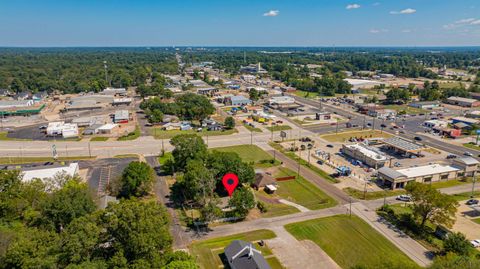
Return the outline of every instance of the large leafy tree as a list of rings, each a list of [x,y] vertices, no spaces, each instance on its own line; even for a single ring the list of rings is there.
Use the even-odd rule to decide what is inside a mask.
[[[60,231],[68,225],[73,219],[90,214],[97,208],[93,200],[92,195],[86,184],[76,179],[71,179],[62,188],[52,193],[45,200],[41,206],[41,214],[42,222],[58,231]]]
[[[443,247],[445,252],[452,252],[456,254],[464,256],[468,256],[472,253],[473,249],[473,248],[470,243],[466,238],[464,234],[457,232],[448,235],[448,236],[444,241]]]
[[[199,160],[190,160],[187,164],[186,171],[183,178],[184,186],[184,190],[187,198],[195,200],[201,207],[207,204],[211,197],[213,197],[216,184],[215,180],[212,173],[209,169],[205,167],[203,161]]]
[[[147,163],[135,161],[130,163],[124,170],[121,177],[120,182],[120,188],[119,192],[118,197],[122,198],[139,197],[143,196],[149,193],[152,187],[154,179],[154,171]]]
[[[231,199],[229,201],[229,205],[234,208],[234,210],[235,214],[239,217],[244,217],[248,214],[249,210],[255,207],[255,200],[253,194],[250,190],[245,187],[238,187],[234,192]]]
[[[442,193],[428,184],[424,184],[415,182],[412,182],[406,185],[406,192],[412,197],[412,204],[413,214],[420,222],[420,227],[424,228],[426,221],[430,221],[435,224],[449,227],[453,226],[456,209],[458,202],[454,200],[451,196]]]
[[[169,234],[168,225],[169,220],[165,208],[153,201],[149,202],[145,202],[134,200],[124,200],[118,204],[111,204],[100,217],[102,225],[106,233],[106,242],[111,242],[104,247],[113,259],[119,262],[126,261],[130,264],[139,262],[143,263],[149,267],[157,267],[161,260],[161,253],[170,249],[172,241],[171,235]]]
[[[204,160],[207,155],[207,147],[204,142],[202,138],[195,134],[184,134],[173,137],[169,142],[175,147],[172,153],[177,171],[185,171],[186,165],[188,161],[193,159]]]
[[[178,96],[175,101],[180,108],[180,116],[185,119],[190,120],[201,120],[205,118],[214,113],[215,109],[213,105],[212,105],[207,97],[200,95],[192,93],[186,93]]]

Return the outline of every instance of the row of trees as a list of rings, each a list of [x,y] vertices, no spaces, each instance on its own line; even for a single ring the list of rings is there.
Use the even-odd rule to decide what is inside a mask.
[[[152,49],[148,50],[140,48],[105,48],[39,49],[5,48],[0,50],[0,88],[6,88],[16,92],[27,90],[35,92],[40,91],[46,91],[50,92],[57,90],[67,93],[93,91],[99,91],[110,85],[117,87],[142,86],[148,79],[153,81],[164,73],[174,74],[178,72],[178,65],[173,52],[167,52],[162,49]],[[107,82],[105,77],[104,60],[108,67]]]
[[[232,197],[229,201],[232,211],[233,216],[243,218],[255,205],[253,194],[248,187],[254,181],[255,173],[252,165],[242,161],[238,154],[231,152],[223,152],[215,151],[209,152],[202,138],[194,134],[177,135],[171,139],[171,144],[175,147],[172,153],[173,159],[166,165],[170,167],[170,172],[182,172],[182,175],[177,175],[177,181],[173,187],[175,200],[179,203],[184,204],[189,204],[200,209],[202,221],[209,222],[221,216],[222,212],[218,206],[219,202],[219,197],[227,195],[221,182],[223,175],[230,172],[236,174],[239,179],[239,184]]]
[[[172,239],[168,229],[169,220],[165,208],[153,200],[132,198],[120,200],[119,204],[110,204],[105,210],[97,210],[92,194],[85,183],[81,182],[78,178],[59,175],[48,181],[35,180],[23,183],[19,171],[0,171],[0,268],[171,268],[197,268],[192,257],[183,252],[173,252],[171,247]],[[143,179],[143,175],[152,175],[147,169],[148,165],[134,162],[124,171],[120,197],[144,196],[147,191],[151,179]]]
[[[215,109],[208,99],[204,96],[191,93],[187,93],[176,96],[174,102],[166,102],[158,97],[150,99],[144,101],[140,106],[146,113],[149,117],[150,121],[153,123],[161,122],[163,115],[175,115],[184,120],[202,120],[214,113]]]

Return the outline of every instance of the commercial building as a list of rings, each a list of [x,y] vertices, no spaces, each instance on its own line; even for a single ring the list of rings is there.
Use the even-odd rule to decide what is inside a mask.
[[[453,97],[449,97],[445,102],[449,104],[465,107],[476,107],[480,106],[480,100],[473,99],[469,98],[458,97],[452,96]]]
[[[293,97],[289,96],[274,96],[276,97],[271,97],[268,102],[270,103],[268,104],[272,106],[274,105],[278,105],[282,106],[283,105],[288,105],[295,104],[295,100]]]
[[[452,119],[452,124],[463,123],[467,125],[471,125],[478,124],[479,122],[479,120],[471,118],[461,117],[455,117],[453,118]]]
[[[78,174],[79,168],[78,163],[71,163],[66,166],[50,167],[40,168],[22,169],[22,179],[24,182],[28,182],[34,179],[38,179],[43,180],[53,178],[58,175],[65,175],[73,177]]]
[[[240,72],[246,73],[257,74],[265,74],[269,72],[262,68],[260,63],[256,63],[258,64],[251,64],[247,66],[243,66],[240,68]]]
[[[133,99],[131,98],[114,98],[113,101],[112,105],[128,105],[132,103]]]
[[[421,151],[426,149],[426,147],[422,145],[420,145],[398,137],[392,137],[383,140],[384,146],[382,146],[397,153],[407,157],[414,155],[418,155]]]
[[[96,130],[98,134],[112,134],[118,129],[118,125],[117,124],[107,123],[109,124],[105,124],[97,128]]]
[[[130,114],[128,110],[116,110],[114,116],[114,120],[113,118],[114,123],[128,123],[130,119]]]
[[[471,111],[467,112],[465,116],[469,118],[478,119],[480,118],[480,111],[478,110],[474,110],[476,111]]]
[[[240,106],[249,105],[253,102],[251,100],[245,97],[240,95],[235,95],[237,96],[232,96],[228,98],[226,98],[226,105],[236,106]]]
[[[440,107],[440,103],[437,101],[426,101],[422,102],[413,102],[408,105],[411,107],[422,109],[434,109]]]
[[[70,123],[66,123],[62,121],[58,122],[50,122],[47,127],[46,131],[46,135],[49,136],[60,136],[60,134],[63,138],[67,138],[78,137],[78,125],[76,124]]]
[[[32,100],[0,100],[0,109],[15,109],[29,107],[34,105],[34,101]]]
[[[101,94],[105,95],[109,95],[116,96],[114,95],[121,96],[125,96],[127,95],[127,91],[126,88],[105,88],[101,93]]]
[[[266,261],[261,252],[254,248],[252,243],[241,240],[233,240],[225,249],[225,258],[227,259],[229,267],[232,269],[271,269],[271,268]]]
[[[364,164],[377,169],[384,166],[388,159],[385,155],[375,148],[366,145],[361,143],[353,144],[347,145],[343,144],[341,149],[342,153],[354,159],[363,163]]]
[[[331,113],[326,111],[323,111],[315,113],[315,119],[318,120],[323,121],[327,121],[332,119]]]
[[[464,157],[462,158],[458,158],[453,161],[451,165],[432,164],[407,168],[405,169],[395,170],[387,167],[383,167],[378,170],[378,177],[382,180],[384,184],[392,189],[404,188],[408,182],[415,181],[421,183],[427,183],[450,180],[461,177],[477,175],[479,161],[470,157]]]
[[[440,120],[428,120],[423,123],[424,127],[433,128],[435,127],[444,128],[448,126],[448,122]]]
[[[78,127],[87,127],[96,124],[100,124],[102,125],[106,123],[111,120],[108,116],[109,115],[102,115],[104,116],[100,116],[82,117],[78,117],[73,119],[71,123],[76,124],[77,124]]]
[[[368,115],[372,117],[381,118],[385,118],[383,119],[394,117],[396,116],[396,112],[395,110],[387,109],[373,109],[368,111]]]

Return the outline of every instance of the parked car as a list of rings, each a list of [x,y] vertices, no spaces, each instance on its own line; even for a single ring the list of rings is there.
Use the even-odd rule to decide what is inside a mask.
[[[452,159],[457,158],[457,156],[453,154],[449,154],[449,156],[448,154],[446,158],[448,159]]]
[[[466,203],[466,205],[475,205],[479,204],[479,200],[475,199],[469,199]]]
[[[396,197],[396,200],[408,202],[411,200],[411,196],[407,195],[400,195]]]
[[[464,152],[464,154],[463,155],[471,157],[473,156],[473,154],[469,152]]]
[[[474,239],[476,240],[471,240],[470,242],[472,246],[472,247],[476,248],[480,247],[480,239]]]
[[[422,141],[422,138],[417,136],[416,137],[415,135],[414,140],[418,141]]]
[[[333,148],[334,146],[330,144],[325,145],[329,148]]]
[[[46,125],[43,125],[39,126],[39,128],[40,130],[47,129],[48,126]]]

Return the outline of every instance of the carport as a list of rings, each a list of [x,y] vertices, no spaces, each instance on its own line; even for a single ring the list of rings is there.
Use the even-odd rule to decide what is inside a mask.
[[[404,156],[409,157],[413,155],[418,156],[422,150],[425,150],[426,148],[425,146],[417,144],[401,138],[397,137],[391,137],[393,138],[388,138],[383,140],[384,146],[388,149],[395,151],[395,152]]]

